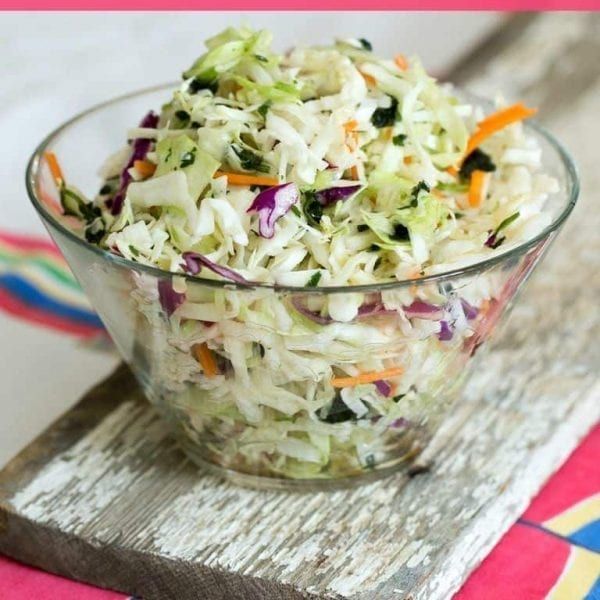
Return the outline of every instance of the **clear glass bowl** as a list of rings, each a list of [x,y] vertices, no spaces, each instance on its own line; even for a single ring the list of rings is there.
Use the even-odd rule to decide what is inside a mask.
[[[100,184],[97,172],[99,161],[122,146],[124,132],[151,108],[160,107],[172,85],[137,92],[97,106],[64,124],[39,144],[28,165],[26,179],[31,200],[147,396],[191,459],[236,482],[257,487],[336,486],[359,483],[410,464],[428,444],[459,393],[480,345],[486,342],[575,204],[578,191],[577,173],[567,153],[549,134],[533,124],[526,127],[542,147],[545,170],[559,180],[561,189],[545,206],[553,222],[536,237],[481,262],[440,275],[378,285],[332,288],[305,288],[240,285],[198,277],[182,276],[137,264],[88,244],[78,235],[77,224],[60,214],[57,191],[41,156],[48,149],[56,153],[68,180],[93,197]],[[337,388],[349,374],[379,371],[392,368],[387,378],[353,387]],[[349,323],[330,322],[329,308],[343,304],[362,305],[359,314]],[[163,310],[159,297],[161,288],[186,294],[184,303],[170,316]],[[207,346],[216,360],[217,375],[206,377],[200,355]],[[442,321],[453,324],[451,333],[440,331]],[[382,310],[383,301],[399,310]],[[310,353],[318,340],[319,354]],[[358,411],[359,417],[347,407],[349,402]]]

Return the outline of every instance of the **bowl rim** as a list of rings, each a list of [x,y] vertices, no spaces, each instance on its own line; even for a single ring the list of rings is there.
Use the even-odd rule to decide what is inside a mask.
[[[258,282],[239,283],[226,280],[211,279],[188,274],[169,271],[155,266],[142,264],[112,253],[89,242],[64,225],[43,206],[36,191],[35,177],[39,170],[43,154],[53,141],[70,127],[96,112],[118,103],[148,94],[175,89],[181,82],[168,82],[132,91],[96,104],[78,113],[47,134],[35,149],[28,161],[25,173],[25,185],[30,200],[48,230],[54,228],[85,250],[93,253],[102,259],[128,269],[144,272],[160,278],[180,277],[196,285],[200,284],[215,288],[243,290],[270,289],[275,291],[308,294],[361,293],[377,292],[436,283],[480,273],[500,264],[521,256],[559,230],[576,205],[580,190],[580,181],[577,168],[569,152],[547,129],[535,121],[527,121],[524,128],[532,130],[546,140],[556,153],[562,162],[567,180],[567,189],[561,193],[568,194],[568,200],[559,214],[537,235],[505,251],[467,265],[439,273],[416,278],[357,285],[305,287]],[[468,93],[473,100],[485,103],[489,101]]]

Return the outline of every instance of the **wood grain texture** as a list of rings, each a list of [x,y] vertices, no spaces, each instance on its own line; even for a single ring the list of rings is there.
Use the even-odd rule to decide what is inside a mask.
[[[236,487],[197,472],[166,434],[153,410],[145,404],[125,367],[104,383],[0,472],[0,551],[61,574],[153,599],[266,599],[323,598],[443,600],[450,597],[526,506],[545,480],[564,460],[600,416],[600,317],[599,310],[600,211],[596,207],[600,178],[595,147],[600,128],[596,115],[600,96],[600,71],[586,56],[590,46],[597,43],[598,16],[568,15],[579,36],[555,35],[566,16],[549,14],[517,21],[509,32],[495,37],[493,58],[463,64],[471,89],[490,92],[519,56],[521,64],[508,92],[531,101],[541,97],[550,107],[550,125],[558,137],[574,150],[584,176],[581,203],[517,304],[507,328],[482,360],[460,403],[429,451],[436,459],[430,472],[411,478],[403,473],[353,490],[313,493],[260,492]],[[557,90],[579,81],[576,96],[566,89],[559,104],[543,90]],[[585,71],[559,70],[548,57],[560,56]]]

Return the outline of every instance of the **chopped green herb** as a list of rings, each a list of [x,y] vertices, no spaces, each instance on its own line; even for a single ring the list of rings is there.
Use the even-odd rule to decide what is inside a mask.
[[[506,228],[511,224],[520,216],[520,212],[517,212],[504,219],[496,229],[494,233],[497,234],[501,231]]]
[[[84,233],[86,241],[91,242],[89,243],[97,244],[101,241],[104,236],[105,232],[104,228],[101,228],[94,232],[92,227],[87,227]]]
[[[291,208],[292,213],[296,216],[299,217],[303,216],[302,215],[301,212],[297,206],[296,205],[292,205]]]
[[[139,252],[134,246],[130,245],[128,247],[132,255],[136,257],[139,257],[140,253]]]
[[[396,223],[394,226],[394,232],[390,236],[391,239],[399,241],[407,241],[410,239],[409,232],[407,227],[400,223]]]
[[[264,118],[266,118],[266,116],[272,104],[272,100],[268,100],[260,106],[258,107],[257,112]]]
[[[493,162],[488,154],[477,148],[474,150],[465,158],[459,171],[459,176],[461,180],[469,180],[474,170],[478,170],[488,172],[492,172],[496,170],[496,166]]]
[[[112,186],[111,186],[108,184],[104,184],[101,188],[99,192],[100,195],[107,195],[111,193],[112,191]]]
[[[401,394],[394,396],[392,399],[394,403],[398,403],[406,394]]]
[[[184,168],[190,166],[195,162],[196,154],[195,149],[182,155],[180,165],[181,168]]]
[[[369,41],[364,38],[361,38],[358,40],[362,47],[364,49],[368,51],[372,51],[372,45]]]
[[[184,110],[179,110],[174,113],[176,118],[180,120],[180,121],[187,122],[190,118],[190,116],[188,112]]]
[[[319,225],[323,215],[323,208],[320,202],[316,198],[315,190],[309,190],[304,192],[303,209],[306,217],[309,224],[315,226]]]
[[[269,59],[264,56],[257,54],[254,55],[254,56],[258,61],[267,63]]]
[[[411,193],[411,207],[415,207],[418,205],[418,201],[419,195],[422,191],[429,192],[430,188],[424,181],[420,181],[417,185],[412,188]]]
[[[190,93],[194,94],[202,90],[206,89],[210,91],[215,94],[218,88],[218,81],[214,79],[210,80],[205,79],[197,77],[191,81],[189,85],[189,89]]]
[[[330,407],[327,412],[327,413],[323,418],[319,413],[319,419],[325,422],[333,424],[357,419],[356,414],[349,408],[345,405],[338,392],[335,396]]]
[[[306,287],[316,287],[318,284],[321,278],[322,274],[320,271],[316,271],[310,278],[306,285]]]
[[[374,126],[378,128],[381,128],[393,125],[395,123],[397,116],[398,100],[390,95],[391,101],[390,107],[384,108],[377,108],[371,116],[371,121]]]
[[[360,232],[364,232],[369,230],[370,229],[368,225],[366,224],[359,224],[357,227],[357,231]]]
[[[392,141],[395,146],[403,146],[405,141],[408,137],[404,134],[398,134],[392,138]]]
[[[236,146],[232,146],[234,151],[238,157],[241,165],[244,170],[258,172],[269,172],[269,167],[263,160],[261,156],[245,148],[240,148]]]

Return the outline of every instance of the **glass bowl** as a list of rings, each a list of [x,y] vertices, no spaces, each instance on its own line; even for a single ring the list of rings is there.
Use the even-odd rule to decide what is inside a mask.
[[[34,152],[27,169],[26,182],[30,199],[97,311],[122,356],[188,456],[197,463],[239,483],[256,487],[337,487],[368,481],[410,464],[430,442],[459,393],[479,349],[512,305],[515,295],[551,243],[576,202],[579,184],[573,163],[559,143],[535,124],[526,127],[542,148],[545,170],[560,181],[560,192],[549,199],[544,210],[551,216],[551,225],[530,240],[480,262],[437,275],[379,285],[315,288],[236,284],[200,277],[182,276],[132,262],[87,243],[78,233],[76,224],[60,213],[57,191],[42,156],[46,150],[57,154],[67,179],[92,198],[99,187],[98,162],[123,145],[123,133],[146,112],[161,105],[173,85],[169,84],[123,96],[80,114],[51,133]],[[334,321],[329,313],[351,315],[347,322]],[[174,295],[184,302],[173,311],[168,301]]]

